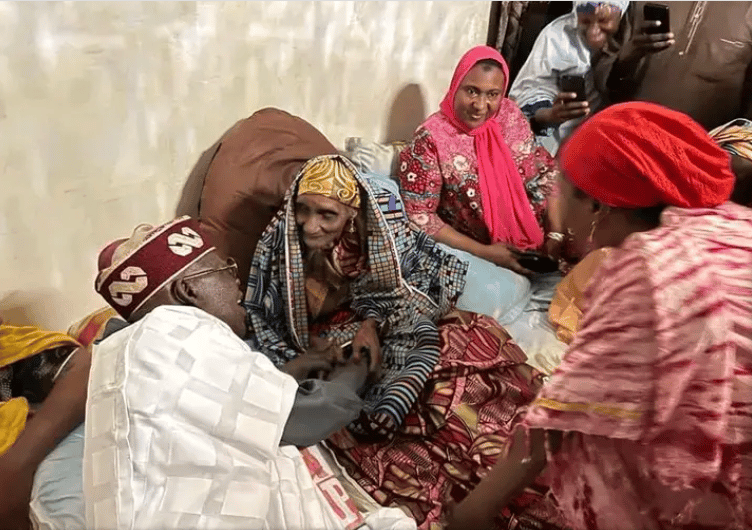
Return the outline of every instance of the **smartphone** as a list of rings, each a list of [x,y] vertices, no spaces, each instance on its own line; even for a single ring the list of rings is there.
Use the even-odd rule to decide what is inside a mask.
[[[670,33],[669,8],[666,4],[650,3],[646,3],[643,8],[643,17],[645,21],[660,21],[660,26],[654,27],[646,28],[645,33],[652,34]]]
[[[561,92],[574,93],[578,94],[574,101],[586,101],[585,80],[584,75],[573,75],[563,74],[559,76],[559,88]]]
[[[558,263],[550,257],[533,252],[523,252],[518,254],[517,261],[523,267],[535,273],[548,273],[557,271],[559,267]]]

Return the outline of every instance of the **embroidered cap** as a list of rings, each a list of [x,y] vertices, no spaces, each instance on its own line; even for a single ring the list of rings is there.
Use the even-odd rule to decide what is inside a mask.
[[[138,225],[130,238],[117,240],[111,243],[100,252],[98,263],[98,273],[95,283],[95,290],[127,321],[153,295],[192,264],[214,249],[201,229],[198,220],[185,216],[156,227],[146,224]]]

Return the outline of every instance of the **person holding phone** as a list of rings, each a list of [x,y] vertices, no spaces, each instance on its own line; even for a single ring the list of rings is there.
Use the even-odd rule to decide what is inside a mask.
[[[439,111],[429,116],[414,134],[412,142],[401,152],[398,172],[403,200],[411,223],[441,243],[466,252],[519,274],[531,275],[532,271],[520,265],[517,251],[537,251],[559,259],[564,245],[564,235],[556,224],[555,201],[551,200],[558,171],[552,156],[536,143],[528,121],[515,103],[505,96],[509,81],[508,67],[500,52],[488,46],[477,46],[465,53],[457,66]],[[504,281],[518,281],[505,275]]]
[[[619,28],[622,15],[629,3],[625,1],[593,2],[575,1],[571,12],[558,18],[545,27],[536,40],[530,54],[511,87],[510,98],[514,99],[528,118],[539,141],[550,153],[555,155],[561,143],[583,119],[603,106],[603,98],[596,88],[590,64],[601,52]]]
[[[624,31],[613,50],[609,49],[604,57],[595,67],[596,83],[613,103],[634,100],[651,101],[688,114],[709,130],[739,118],[752,119],[752,2],[671,2],[661,4],[633,2],[624,18]],[[661,19],[669,21],[667,26]]]

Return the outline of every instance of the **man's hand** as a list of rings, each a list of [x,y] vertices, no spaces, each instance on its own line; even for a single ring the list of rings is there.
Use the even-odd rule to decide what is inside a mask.
[[[562,92],[557,94],[556,98],[553,103],[552,107],[539,109],[535,114],[535,120],[540,124],[557,126],[567,121],[585,116],[590,113],[589,103],[586,101],[576,101],[577,94],[570,92]]]
[[[620,54],[619,61],[628,63],[631,62],[637,62],[647,55],[660,52],[675,44],[675,37],[673,33],[657,33],[653,34],[645,32],[649,29],[660,26],[660,22],[656,20],[646,21],[639,30],[633,33],[632,37],[625,45]]]

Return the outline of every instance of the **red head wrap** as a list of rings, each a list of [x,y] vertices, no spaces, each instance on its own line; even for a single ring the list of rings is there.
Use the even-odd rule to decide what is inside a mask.
[[[637,208],[666,205],[690,208],[715,207],[727,201],[733,188],[735,179],[730,168],[728,155],[712,140],[704,129],[687,115],[655,104],[643,102],[631,102],[611,106],[595,115],[580,126],[565,143],[559,153],[560,163],[566,177],[576,186],[593,198],[606,205],[614,207]]]

